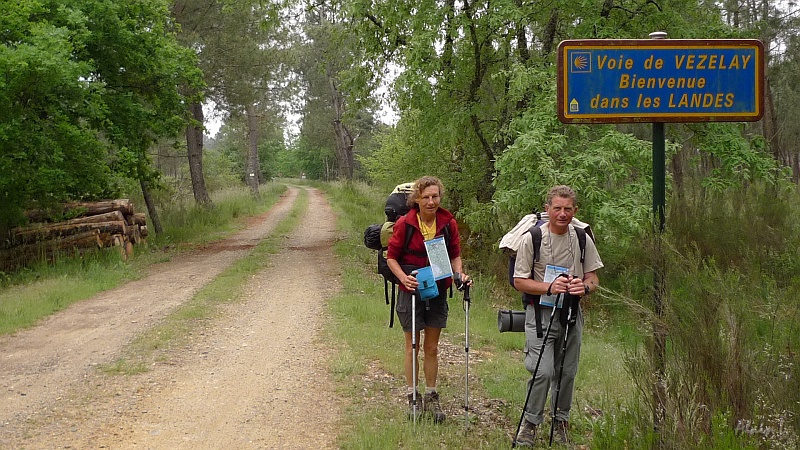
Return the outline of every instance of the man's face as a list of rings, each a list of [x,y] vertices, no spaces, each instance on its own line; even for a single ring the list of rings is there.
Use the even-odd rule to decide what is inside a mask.
[[[571,199],[564,197],[556,196],[551,199],[551,204],[545,206],[548,214],[551,225],[555,226],[555,230],[565,230],[571,222],[577,210],[577,208]]]

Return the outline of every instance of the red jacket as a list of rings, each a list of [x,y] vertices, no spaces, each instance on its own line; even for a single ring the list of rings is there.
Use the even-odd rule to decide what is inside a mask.
[[[417,208],[412,208],[407,214],[398,219],[394,226],[392,235],[388,244],[387,259],[396,259],[401,265],[411,265],[419,267],[424,267],[429,265],[424,243],[424,238],[419,228],[418,213]],[[443,236],[445,226],[449,226],[448,254],[451,260],[460,256],[460,237],[457,224],[452,214],[441,206],[436,213],[436,237]],[[413,234],[408,246],[408,252],[403,252],[406,239],[407,224],[413,228]],[[452,278],[446,278],[437,283],[440,289],[448,289],[452,282]],[[400,289],[408,291],[403,284],[399,284]]]

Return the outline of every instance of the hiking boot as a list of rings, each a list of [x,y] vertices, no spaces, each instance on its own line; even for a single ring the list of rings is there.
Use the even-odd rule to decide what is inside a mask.
[[[416,406],[414,400],[414,394],[411,393],[407,394],[408,402],[408,415],[410,419],[419,418],[423,412],[423,408],[422,397],[417,391],[416,396]]]
[[[431,414],[435,423],[442,423],[445,419],[445,415],[442,411],[440,407],[439,400],[439,396],[438,392],[434,391],[435,392],[426,393],[424,397],[424,403],[423,403],[425,412]]]
[[[535,441],[537,430],[537,425],[532,423],[527,420],[523,420],[523,422],[515,441],[517,446],[524,447],[533,447]]]
[[[569,424],[567,421],[563,421],[557,420],[555,423],[555,429],[556,441],[562,444],[569,444]]]

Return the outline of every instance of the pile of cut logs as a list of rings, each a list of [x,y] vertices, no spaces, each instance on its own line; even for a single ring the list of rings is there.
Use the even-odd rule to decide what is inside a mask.
[[[134,244],[144,243],[148,233],[145,214],[135,212],[133,203],[127,199],[118,199],[94,202],[76,202],[64,204],[55,209],[25,211],[30,224],[12,229],[0,245],[0,270],[9,271],[25,266],[34,261],[46,260],[51,261],[58,256],[79,254],[89,249],[108,247],[117,247],[123,259],[132,254]],[[64,221],[57,218],[70,217]]]

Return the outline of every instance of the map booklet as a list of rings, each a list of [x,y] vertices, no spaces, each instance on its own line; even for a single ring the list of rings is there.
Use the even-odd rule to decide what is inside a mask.
[[[424,242],[435,281],[453,276],[452,268],[444,237],[442,236]]]
[[[543,281],[547,283],[551,283],[561,274],[569,274],[569,268],[547,264],[545,268],[545,272]],[[548,295],[544,294],[540,296],[540,305],[551,307],[561,308],[563,303],[563,295],[559,300],[558,305],[555,305],[556,299],[558,298],[558,294],[554,294]]]

